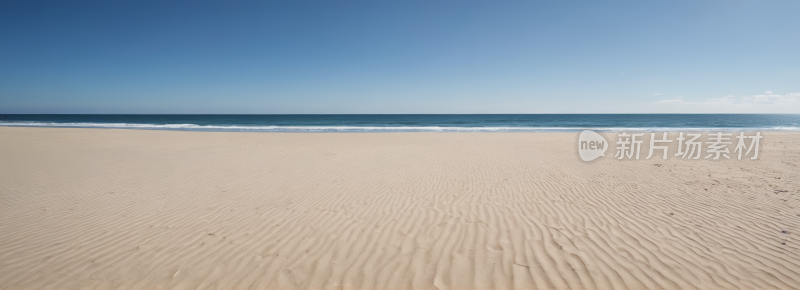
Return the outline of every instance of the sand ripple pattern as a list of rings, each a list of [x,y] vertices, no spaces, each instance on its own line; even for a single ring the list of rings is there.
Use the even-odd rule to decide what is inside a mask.
[[[799,133],[773,133],[766,136],[761,160],[716,162],[669,160],[620,162],[606,158],[591,164],[580,163],[574,151],[575,134],[527,133],[217,133],[87,129],[0,128],[0,277],[0,289],[758,289],[800,289],[800,206]]]

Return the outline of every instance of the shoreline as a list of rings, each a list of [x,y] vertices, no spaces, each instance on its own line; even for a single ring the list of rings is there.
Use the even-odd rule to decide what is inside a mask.
[[[220,129],[172,129],[168,128],[124,127],[56,126],[13,126],[0,124],[0,128],[31,128],[54,129],[89,129],[112,130],[133,130],[187,132],[213,132],[236,133],[579,133],[584,130],[589,130],[601,133],[641,132],[650,133],[658,133],[665,132],[669,133],[690,132],[723,132],[727,133],[750,132],[789,133],[800,133],[800,127],[796,128],[786,129],[747,127],[726,128],[718,127],[703,128],[689,127],[684,128],[662,127],[618,128],[550,128],[528,127],[438,127],[434,126],[424,127],[360,127],[332,126],[319,129],[315,127],[295,126],[290,129],[232,129],[228,130]]]

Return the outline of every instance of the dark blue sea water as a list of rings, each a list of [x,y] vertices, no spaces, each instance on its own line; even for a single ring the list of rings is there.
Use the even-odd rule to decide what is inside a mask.
[[[174,130],[208,131],[287,132],[416,132],[421,131],[444,132],[571,132],[587,129],[610,132],[629,131],[710,131],[714,130],[729,131],[800,131],[800,115],[796,114],[522,114],[487,114],[465,115],[448,114],[436,115],[425,114],[415,115],[26,115],[0,115],[0,126],[108,128]]]

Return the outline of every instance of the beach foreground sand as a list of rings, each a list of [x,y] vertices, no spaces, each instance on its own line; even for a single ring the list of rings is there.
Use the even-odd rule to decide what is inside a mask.
[[[800,133],[765,133],[759,161],[660,160],[619,161],[607,157],[587,164],[577,159],[575,133],[233,133],[0,127],[0,289],[800,289],[800,149]]]

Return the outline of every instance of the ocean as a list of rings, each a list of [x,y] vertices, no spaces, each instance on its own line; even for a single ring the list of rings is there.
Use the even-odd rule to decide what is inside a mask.
[[[656,132],[701,131],[800,131],[800,114],[405,114],[291,115],[144,115],[52,114],[9,114],[0,116],[0,126],[138,129],[157,130],[212,131],[259,132],[575,132],[586,129],[604,132],[640,131]]]

